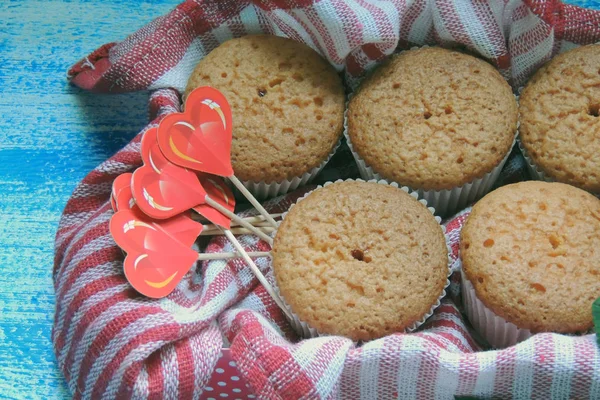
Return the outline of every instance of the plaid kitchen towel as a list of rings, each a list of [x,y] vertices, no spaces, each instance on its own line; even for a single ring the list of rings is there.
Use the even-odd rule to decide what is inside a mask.
[[[85,177],[68,201],[57,232],[53,275],[56,294],[56,312],[52,337],[58,362],[74,398],[199,399],[218,358],[223,334],[229,339],[236,364],[258,398],[451,398],[455,395],[508,398],[600,398],[600,353],[592,335],[574,337],[542,333],[514,347],[498,351],[486,351],[477,344],[457,308],[458,283],[454,278],[449,295],[431,319],[416,333],[391,335],[358,347],[342,337],[325,337],[298,342],[286,319],[241,260],[207,262],[192,269],[169,297],[155,301],[138,295],[125,280],[122,265],[123,255],[112,239],[107,228],[112,212],[108,201],[113,178],[140,165],[140,140],[142,133]],[[393,0],[387,1],[295,0],[213,1],[187,1],[119,43],[106,44],[73,66],[68,73],[70,81],[83,88],[103,93],[152,89],[150,98],[151,124],[155,126],[165,114],[180,110],[180,93],[198,59],[229,38],[255,33],[268,33],[292,38],[313,47],[344,75],[349,90],[354,88],[363,74],[394,51],[424,44],[462,48],[486,58],[498,68],[516,90],[550,57],[571,47],[600,41],[600,13],[552,1],[518,0]],[[358,175],[346,150],[342,149],[319,178],[327,180]],[[446,222],[457,268],[458,235],[468,209]],[[517,153],[504,171],[502,183],[524,178],[522,164]],[[303,191],[269,202],[271,211],[285,211]],[[240,237],[248,250],[268,250],[268,246],[251,235]],[[208,244],[206,252],[231,251],[229,244],[218,237]],[[256,263],[273,280],[268,258]]]

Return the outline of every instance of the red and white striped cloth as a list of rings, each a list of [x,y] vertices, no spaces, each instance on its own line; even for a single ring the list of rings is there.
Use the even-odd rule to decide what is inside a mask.
[[[169,297],[153,301],[137,294],[126,281],[122,267],[123,256],[108,232],[110,186],[115,177],[140,165],[140,134],[129,144],[90,173],[75,190],[64,211],[56,237],[54,276],[56,295],[56,313],[52,337],[56,356],[74,398],[147,398],[198,399],[217,361],[223,334],[228,338],[237,366],[259,398],[451,398],[455,395],[509,398],[600,398],[600,353],[593,335],[574,337],[542,333],[514,347],[499,351],[480,351],[457,308],[458,287],[455,278],[448,297],[427,324],[416,333],[392,335],[357,347],[345,338],[327,337],[298,342],[281,312],[242,261],[215,261],[193,268]],[[180,99],[175,89],[181,90],[196,62],[220,43],[232,37],[262,32],[286,36],[311,45],[346,75],[348,86],[354,87],[361,75],[395,50],[423,44],[457,45],[484,56],[497,66],[515,88],[524,84],[533,71],[555,54],[577,45],[600,42],[600,13],[552,1],[418,0],[373,1],[310,0],[200,1],[188,1],[121,42],[104,45],[71,68],[68,75],[75,85],[98,92],[117,92],[150,89],[151,126],[155,126],[163,115],[179,110]],[[456,262],[459,231],[468,210],[447,222]],[[272,211],[286,210],[301,192],[270,203]],[[241,237],[248,250],[268,250],[268,246],[250,235]],[[206,251],[232,251],[223,239],[213,239]],[[268,259],[259,259],[257,264],[272,280]]]

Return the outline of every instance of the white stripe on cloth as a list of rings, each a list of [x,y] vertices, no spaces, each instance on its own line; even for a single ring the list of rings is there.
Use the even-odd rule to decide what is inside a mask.
[[[453,395],[458,387],[459,380],[460,360],[460,355],[442,350],[437,355],[438,369],[435,384],[435,399],[453,399]]]
[[[461,23],[477,51],[483,56],[488,59],[495,58],[497,55],[494,50],[494,46],[489,36],[492,32],[487,31],[485,26],[480,19],[473,8],[475,6],[470,2],[457,1],[455,3],[458,17],[460,18]],[[497,30],[501,31],[500,25]],[[499,10],[502,14],[502,9]]]
[[[148,398],[149,392],[148,371],[147,373],[146,365],[143,365],[133,387],[132,394],[132,398],[138,400],[144,400]]]
[[[349,351],[352,345],[351,341],[347,339],[338,339],[330,339],[326,347],[332,347],[331,350],[325,349],[319,357],[320,363],[324,363],[326,367],[325,368],[317,382],[316,387],[319,398],[325,399],[330,398],[337,387],[341,375],[344,368],[344,364]]]
[[[327,32],[327,37],[329,37],[334,46],[334,54],[329,59],[337,65],[342,66],[345,58],[350,52],[350,47],[346,33],[345,33],[343,24],[333,23],[336,19],[340,17],[332,6],[326,2],[317,2],[312,9],[322,23],[322,25]],[[319,34],[319,38],[323,38],[323,42],[325,43],[323,35]],[[306,17],[306,12],[304,14]]]
[[[180,292],[187,300],[191,302],[196,303],[201,299],[201,293],[197,289],[197,285],[202,286],[202,278],[200,273],[198,270],[194,271],[194,267],[192,267],[191,274],[192,274],[191,279],[187,275],[182,279],[181,283],[177,286],[176,290]],[[196,286],[192,289],[192,285]]]
[[[406,3],[399,6],[391,2],[370,2],[370,6],[379,9],[385,16],[381,18],[386,18],[388,23],[391,25],[391,31],[386,30],[382,31],[379,23],[377,21],[375,25],[379,26],[379,34],[385,42],[381,44],[385,44],[389,49],[390,53],[394,51],[400,38],[399,34],[401,25],[404,20],[406,8]],[[361,17],[366,17],[372,14],[369,10],[365,10],[365,12],[361,13]]]
[[[431,4],[433,3],[428,1],[427,4],[423,10],[415,20],[410,29],[408,35],[407,40],[412,43],[424,44],[429,34],[433,27],[433,14]]]
[[[199,60],[205,56],[206,54],[202,46],[200,36],[193,39],[181,60],[172,68],[165,73],[149,86],[149,90],[166,87],[173,87],[181,93],[183,93],[187,84],[188,79]]]
[[[571,397],[571,384],[573,376],[573,366],[575,362],[574,346],[572,338],[566,336],[556,335],[551,335],[552,340],[554,347],[554,361],[553,376],[551,390],[552,398],[561,399],[566,399]]]
[[[363,345],[361,354],[362,358],[360,369],[360,374],[359,378],[360,382],[360,398],[365,400],[378,398],[378,380],[372,378],[379,376],[379,365],[382,355],[381,351],[385,343],[385,340],[374,340]]]
[[[454,38],[451,33],[446,27],[445,23],[448,19],[447,16],[443,15],[441,10],[437,7],[432,6],[431,10],[433,25],[436,32],[440,39],[445,42],[454,42]],[[446,2],[444,7],[452,7],[451,2]]]
[[[164,313],[148,315],[128,324],[113,337],[103,349],[99,355],[93,359],[92,366],[85,378],[85,392],[86,396],[90,396],[92,390],[107,366],[114,358],[120,350],[131,342],[139,338],[146,331],[150,329],[156,329],[166,325],[175,323],[170,317]],[[132,357],[136,360],[143,360],[166,343],[162,340],[150,341],[131,350],[126,359]],[[115,379],[108,375],[106,379],[110,382],[115,384],[117,388],[120,383],[120,379]],[[119,369],[124,371],[127,368],[123,368],[125,362],[122,362]]]
[[[418,382],[421,363],[423,358],[422,356],[425,352],[425,348],[422,346],[423,340],[419,338],[409,335],[405,335],[400,338],[401,342],[398,354],[397,371],[396,378],[398,399],[415,399],[417,396],[417,386],[414,382]]]
[[[208,321],[214,319],[223,309],[228,302],[235,298],[238,293],[238,288],[235,282],[231,280],[230,284],[215,296],[204,304],[196,304],[191,307],[185,307],[167,298],[163,298],[159,304],[161,308],[171,315],[175,322],[182,325],[187,324],[195,324],[202,321]]]
[[[311,37],[298,21],[295,14],[280,10],[272,10],[266,14],[271,16],[273,24],[279,29],[279,34],[288,37],[292,36],[286,30],[292,30],[295,35],[304,43],[317,51],[319,51],[317,44],[313,41]]]
[[[497,351],[488,351],[486,352],[481,352],[477,355],[479,367],[478,377],[473,390],[473,396],[487,398],[493,397],[496,372],[496,361]]]
[[[530,399],[532,393],[533,385],[534,365],[536,357],[536,353],[535,342],[537,338],[535,336],[530,339],[515,346],[515,357],[514,368],[512,393],[515,399]]]
[[[212,371],[218,359],[219,350],[215,351],[214,354],[208,351],[207,341],[211,344],[213,341],[211,335],[218,341],[221,337],[215,322],[201,333],[194,335],[189,338],[189,343],[192,355],[194,368],[194,380],[193,399],[199,399],[202,389],[206,384],[210,375],[206,371]],[[206,379],[202,379],[205,375]],[[219,344],[217,347],[221,347]]]
[[[276,392],[281,392],[281,388],[285,388],[297,379],[298,375],[303,375],[310,371],[315,371],[315,369],[324,367],[321,365],[315,365],[315,360],[320,353],[320,349],[325,345],[328,339],[324,338],[317,338],[301,342],[294,348],[289,349],[292,357],[284,359],[278,367],[268,378],[271,384],[277,388]],[[318,378],[315,376],[311,376],[313,382]],[[297,363],[301,368],[295,367]]]
[[[162,398],[166,400],[168,399],[177,400],[179,394],[178,390],[179,380],[179,372],[176,349],[172,343],[161,348],[160,353],[161,367],[163,379],[163,389]]]
[[[65,337],[65,343],[60,353],[57,358],[60,366],[66,362],[66,358],[73,343],[73,337],[75,332],[82,322],[81,320],[91,308],[107,299],[112,297],[128,288],[130,284],[127,283],[119,285],[95,293],[84,301],[78,310],[73,315],[71,319],[68,331]],[[61,329],[65,321],[65,317],[61,317],[60,323]]]
[[[512,60],[513,76],[519,76],[523,74],[527,68],[533,64],[541,64],[551,55],[554,43],[554,35],[551,34],[536,46],[525,53],[520,55],[516,55]]]
[[[253,34],[262,33],[261,23],[257,11],[256,7],[253,5],[249,5],[251,6],[246,7],[241,11],[239,15],[240,19],[246,30],[249,34]]]

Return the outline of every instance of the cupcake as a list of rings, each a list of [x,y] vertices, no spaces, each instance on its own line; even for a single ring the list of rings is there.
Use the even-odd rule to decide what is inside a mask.
[[[488,194],[475,205],[461,232],[461,253],[463,280],[463,299],[466,312],[472,324],[493,347],[500,348],[512,345],[538,332],[553,332],[574,334],[588,331],[592,326],[592,304],[600,295],[600,200],[582,190],[566,184],[531,181],[504,186]]]
[[[557,56],[537,72],[524,89],[520,98],[520,112],[521,116],[520,135],[521,147],[530,166],[530,170],[536,178],[567,183],[595,193],[600,193],[600,45],[590,45],[577,48]]]
[[[235,174],[256,197],[263,198],[274,196],[294,189],[312,179],[324,166],[339,143],[343,129],[345,97],[341,79],[332,66],[317,53],[306,45],[280,37],[264,35],[250,35],[225,42],[211,52],[199,62],[189,79],[185,96],[199,86],[211,86],[221,91],[229,101],[233,115],[233,138],[231,150],[231,160]]]
[[[414,190],[442,215],[446,215],[465,206],[490,190],[512,148],[517,127],[518,113],[516,101],[510,87],[497,70],[484,61],[465,54],[440,48],[423,48],[403,52],[392,57],[363,82],[349,103],[347,136],[363,179],[380,178],[407,186]]]
[[[430,209],[403,190],[382,182],[340,181],[315,190],[296,204],[285,217],[276,234],[272,251],[274,275],[280,294],[298,319],[321,334],[340,335],[359,341],[371,340],[396,332],[415,329],[431,314],[445,292],[448,274],[448,252],[442,228]]]

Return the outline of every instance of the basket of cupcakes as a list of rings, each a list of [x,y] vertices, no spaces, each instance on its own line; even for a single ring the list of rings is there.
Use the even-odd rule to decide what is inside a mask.
[[[505,3],[456,1],[394,3],[186,1],[121,43],[104,45],[69,70],[70,82],[92,91],[119,92],[149,89],[151,122],[132,142],[89,174],[70,198],[57,233],[54,281],[58,300],[52,340],[57,359],[75,398],[390,398],[600,398],[600,352],[594,332],[593,306],[600,293],[600,46],[600,13],[554,2],[530,1]]]

